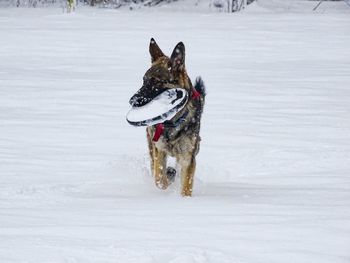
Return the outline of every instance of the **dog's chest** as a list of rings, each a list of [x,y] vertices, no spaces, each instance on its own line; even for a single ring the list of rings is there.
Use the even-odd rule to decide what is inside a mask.
[[[171,126],[166,124],[162,133],[157,142],[152,141],[158,150],[165,151],[169,156],[175,157],[185,153],[193,152],[197,147],[197,143],[199,136],[198,132],[199,120],[195,116],[195,112],[193,107],[190,102],[183,111],[179,112]],[[156,131],[156,127],[152,126],[147,128],[150,138],[154,138]]]
[[[175,140],[170,141],[168,140],[163,136],[161,136],[157,142],[154,142],[156,148],[162,151],[164,151],[169,155],[173,157],[175,157],[185,153],[192,152],[195,147],[196,142],[195,138],[192,138],[192,136],[180,137]]]

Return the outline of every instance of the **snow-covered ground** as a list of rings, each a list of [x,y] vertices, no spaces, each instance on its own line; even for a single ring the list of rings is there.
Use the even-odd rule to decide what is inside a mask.
[[[342,263],[350,262],[350,15],[338,13],[298,13],[260,12],[233,14],[201,14],[158,11],[134,12],[94,9],[80,9],[73,15],[62,14],[59,9],[8,9],[0,9],[0,262],[65,263],[135,262],[140,263]],[[148,169],[147,149],[144,128],[132,128],[125,120],[129,97],[141,86],[143,74],[150,64],[148,45],[150,37],[154,37],[168,55],[178,41],[183,41],[187,49],[187,69],[192,78],[201,74],[206,82],[208,93],[201,134],[203,138],[200,151],[193,198],[183,198],[179,196],[178,181],[166,192],[156,189]]]

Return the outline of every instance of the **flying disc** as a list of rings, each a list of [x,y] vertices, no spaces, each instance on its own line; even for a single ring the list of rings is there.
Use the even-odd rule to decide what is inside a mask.
[[[167,89],[152,100],[146,104],[140,107],[132,107],[129,111],[126,116],[127,121],[132,125],[137,126],[151,126],[172,119],[185,105],[188,99],[188,93],[185,89],[181,88],[175,88],[171,89]]]

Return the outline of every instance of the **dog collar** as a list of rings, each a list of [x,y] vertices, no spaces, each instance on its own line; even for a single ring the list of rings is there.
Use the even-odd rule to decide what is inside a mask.
[[[156,125],[156,129],[152,140],[155,142],[157,142],[162,134],[163,134],[164,130],[164,124],[162,123],[160,123]]]
[[[200,97],[201,94],[194,88],[192,88],[192,97],[191,95],[192,100],[195,100]]]

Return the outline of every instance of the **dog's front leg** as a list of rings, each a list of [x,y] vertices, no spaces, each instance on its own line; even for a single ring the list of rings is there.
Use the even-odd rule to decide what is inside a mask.
[[[154,150],[155,146],[153,142],[152,141],[149,129],[148,127],[146,130],[148,146],[149,147],[150,163],[151,172],[154,177]]]
[[[167,156],[165,152],[156,148],[154,144],[153,145],[153,160],[154,172],[155,182],[157,187],[164,190],[168,187],[168,180],[166,174],[166,168]]]
[[[189,153],[182,157],[178,160],[181,166],[181,182],[182,190],[181,192],[182,196],[188,196],[188,197],[192,196],[193,184],[194,175],[195,171],[196,165],[195,155]]]
[[[165,172],[166,168],[166,165],[167,157],[165,152],[160,150],[156,148],[155,144],[152,141],[149,128],[148,127],[146,131],[147,133],[147,138],[149,150],[150,158],[150,164],[151,172],[155,179],[156,186],[161,189],[165,189],[168,187],[169,183]]]

